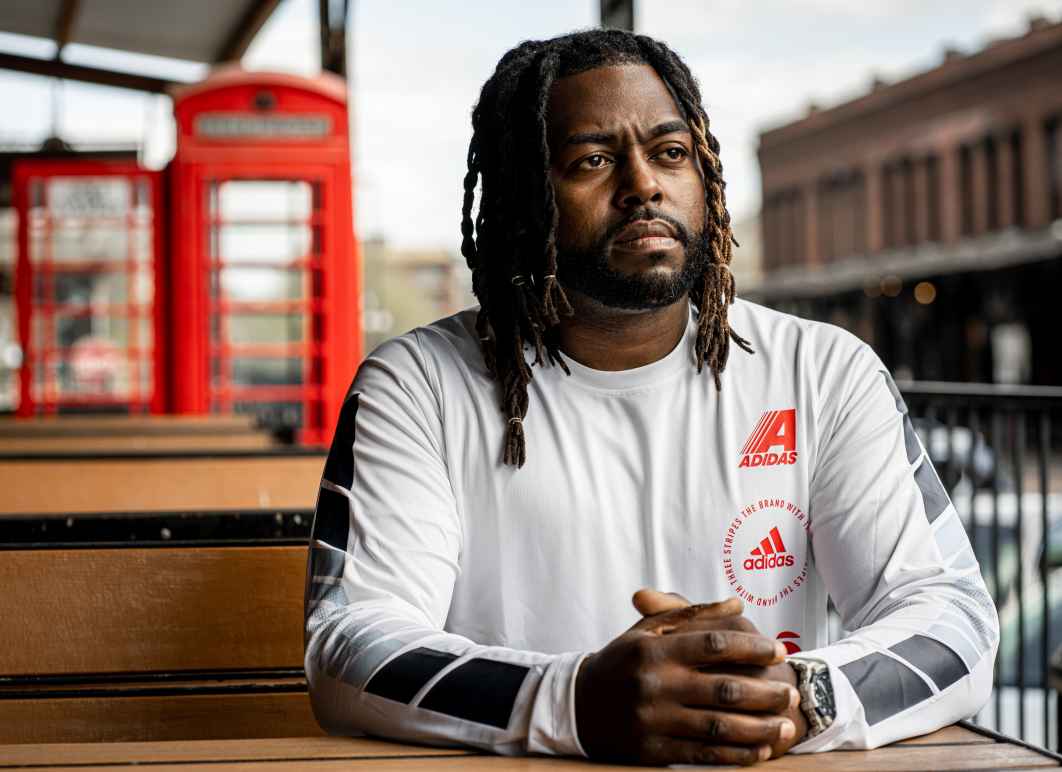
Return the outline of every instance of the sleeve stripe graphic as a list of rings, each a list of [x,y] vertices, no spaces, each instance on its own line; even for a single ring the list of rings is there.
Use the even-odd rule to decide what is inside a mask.
[[[350,522],[349,501],[346,496],[324,487],[320,487],[311,536],[311,544],[316,540],[323,542],[339,550],[346,552]]]
[[[914,476],[922,496],[927,517],[931,523],[949,506],[949,500],[946,492],[927,455],[916,469]]]
[[[459,666],[441,678],[421,700],[419,707],[477,723],[504,729],[508,726],[519,691],[529,671],[529,667],[480,658],[475,658]]]
[[[414,697],[427,682],[446,666],[456,659],[457,655],[421,647],[399,656],[392,660],[375,674],[365,687],[365,691],[389,699],[406,704],[410,703]]]
[[[863,706],[867,725],[872,726],[932,696],[930,688],[918,674],[890,656],[876,652],[839,667],[848,679]]]
[[[356,393],[349,397],[342,406],[336,429],[324,469],[324,478],[336,485],[350,490],[353,480],[353,444],[355,437],[355,421],[360,399],[360,394]]]
[[[943,690],[967,675],[969,671],[961,658],[943,643],[923,635],[915,635],[890,647],[890,650],[929,676],[939,690]]]
[[[905,445],[907,453],[908,462],[912,464],[916,461],[921,454],[922,450],[916,431],[909,416],[903,415],[903,422]]]

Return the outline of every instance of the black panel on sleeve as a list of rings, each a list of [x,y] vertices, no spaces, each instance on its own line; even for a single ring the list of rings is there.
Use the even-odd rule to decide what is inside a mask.
[[[932,679],[939,690],[943,690],[967,675],[969,671],[960,657],[950,648],[937,640],[921,635],[913,636],[888,648],[916,667]]]
[[[359,405],[360,394],[354,392],[343,405],[338,419],[336,429],[324,470],[324,478],[336,485],[350,490],[353,480],[353,444],[355,436],[355,420]]]
[[[350,523],[349,502],[346,496],[324,487],[320,487],[319,494],[311,534],[311,545],[315,539],[322,541],[340,550],[346,551]]]
[[[508,726],[518,693],[528,672],[528,667],[491,660],[477,658],[468,661],[447,674],[427,693],[420,703],[419,707],[471,721],[504,729]]]
[[[930,697],[932,693],[929,687],[918,674],[892,657],[879,653],[874,653],[839,667],[848,679],[862,704],[868,725],[872,726]]]
[[[928,520],[932,523],[947,507],[949,502],[948,495],[927,455],[915,471],[915,479],[921,492]]]
[[[408,704],[423,686],[442,669],[456,659],[455,655],[422,647],[396,657],[374,674],[366,686],[365,691],[402,703]]]

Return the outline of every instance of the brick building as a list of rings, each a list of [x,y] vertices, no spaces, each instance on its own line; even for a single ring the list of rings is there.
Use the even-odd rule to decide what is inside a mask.
[[[901,378],[1062,384],[1062,360],[1057,356],[1055,298],[1062,283],[1062,24],[1036,18],[1022,36],[995,41],[969,56],[947,50],[940,66],[891,85],[876,83],[866,95],[828,109],[811,109],[803,119],[761,133],[759,151],[764,196],[761,217],[764,277],[743,293],[748,298],[801,315],[842,324],[870,342]]]

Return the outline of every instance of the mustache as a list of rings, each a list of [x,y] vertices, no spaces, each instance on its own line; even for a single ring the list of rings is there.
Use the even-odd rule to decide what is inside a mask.
[[[648,207],[642,207],[634,212],[631,216],[609,228],[604,235],[602,243],[609,244],[621,230],[636,222],[643,221],[659,220],[667,223],[673,227],[680,242],[684,245],[688,245],[690,241],[690,235],[688,229],[678,220],[654,208]]]

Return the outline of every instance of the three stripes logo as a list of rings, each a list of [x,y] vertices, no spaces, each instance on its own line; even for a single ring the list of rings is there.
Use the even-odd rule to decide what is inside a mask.
[[[753,467],[764,467],[778,465],[795,464],[799,453],[796,449],[796,409],[788,409],[767,411],[761,417],[741,450],[741,460],[738,468]]]
[[[793,566],[795,557],[787,552],[777,526],[773,526],[766,537],[761,540],[759,545],[751,550],[749,557],[744,560],[743,567],[747,570],[766,570]]]

